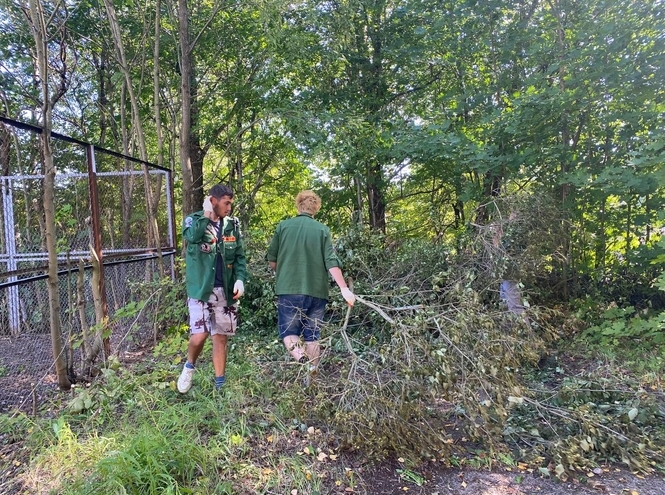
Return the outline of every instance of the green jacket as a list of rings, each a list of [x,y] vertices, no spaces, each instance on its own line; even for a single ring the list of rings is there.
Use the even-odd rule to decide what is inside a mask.
[[[301,214],[295,217],[285,220],[279,223],[269,246],[266,257],[267,261],[277,262],[275,291],[276,295],[292,295],[296,294],[307,295],[327,300],[329,295],[329,270],[334,267],[341,267],[341,263],[334,251],[329,228],[305,214]]]
[[[233,304],[233,287],[236,280],[246,281],[246,260],[239,225],[238,219],[234,217],[224,217],[223,222],[223,243],[218,243],[214,227],[208,218],[203,215],[203,210],[187,216],[183,223],[183,239],[187,241],[186,260],[186,289],[188,297],[207,302],[214,288],[217,251],[221,252],[225,265],[223,284],[226,299],[229,305]]]

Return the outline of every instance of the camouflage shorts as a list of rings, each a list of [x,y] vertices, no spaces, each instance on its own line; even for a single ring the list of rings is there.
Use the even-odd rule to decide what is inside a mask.
[[[207,332],[213,335],[218,334],[231,336],[235,334],[237,323],[237,303],[228,307],[222,287],[215,287],[208,301],[206,302],[190,298],[188,300],[190,333],[194,334]]]

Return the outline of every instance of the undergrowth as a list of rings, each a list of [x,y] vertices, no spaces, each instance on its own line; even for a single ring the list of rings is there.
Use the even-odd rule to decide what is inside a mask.
[[[37,419],[17,414],[1,416],[0,433],[5,442],[21,443],[35,458],[14,483],[26,493],[101,494],[129,493],[178,494],[328,493],[347,490],[362,494],[367,488],[361,472],[369,463],[399,458],[403,465],[399,474],[416,480],[419,462],[487,468],[497,464],[523,466],[563,479],[603,463],[616,462],[643,473],[663,468],[665,431],[661,360],[639,375],[605,353],[580,354],[583,322],[561,308],[531,307],[521,316],[508,313],[497,297],[500,272],[493,276],[491,255],[479,266],[473,250],[453,252],[438,245],[413,243],[381,250],[383,239],[372,239],[365,254],[359,246],[362,236],[355,233],[338,245],[353,280],[358,302],[349,310],[333,289],[322,334],[323,354],[319,373],[310,387],[304,387],[305,368],[287,358],[268,308],[273,280],[269,272],[257,267],[247,289],[256,299],[246,303],[239,334],[230,340],[227,384],[223,394],[214,393],[210,347],[204,348],[191,391],[183,396],[174,389],[188,340],[186,329],[172,321],[159,321],[165,333],[146,360],[128,367],[116,362],[90,385],[76,387],[68,399],[47,405],[56,417]],[[262,300],[257,319],[253,321],[251,308]],[[164,293],[160,300],[173,302],[173,294]]]

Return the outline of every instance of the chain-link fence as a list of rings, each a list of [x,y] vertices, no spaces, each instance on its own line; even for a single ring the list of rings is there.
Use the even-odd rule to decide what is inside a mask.
[[[57,387],[53,338],[61,339],[70,378],[75,381],[81,373],[81,342],[83,329],[97,323],[92,284],[94,255],[101,258],[101,302],[109,317],[111,334],[108,342],[113,353],[123,353],[154,337],[150,307],[127,313],[126,308],[135,301],[137,284],[174,276],[175,235],[172,197],[173,184],[170,170],[57,134],[52,135],[51,143],[56,171],[54,186],[59,308],[62,336],[51,336],[51,309],[53,302],[49,300],[48,281],[49,259],[45,240],[44,187],[41,129],[0,117],[0,212],[0,372],[0,411],[16,408],[29,411],[38,407],[44,394]]]

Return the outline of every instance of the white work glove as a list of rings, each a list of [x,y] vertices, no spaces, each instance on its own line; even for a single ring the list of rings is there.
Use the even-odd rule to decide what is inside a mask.
[[[237,280],[234,285],[233,291],[234,295],[234,299],[239,299],[244,293],[244,284],[242,280]]]
[[[204,201],[203,204],[203,211],[205,212],[214,213],[214,211],[210,198],[210,196],[207,196]]]
[[[353,293],[350,289],[345,287],[341,289],[341,293],[343,297],[349,306],[353,306],[355,302],[356,299],[354,294]]]

